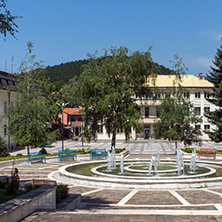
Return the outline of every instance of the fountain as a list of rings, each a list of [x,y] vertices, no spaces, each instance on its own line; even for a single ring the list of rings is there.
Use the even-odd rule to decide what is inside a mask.
[[[107,171],[110,172],[112,171],[112,166],[111,155],[109,151],[108,150],[107,161]]]
[[[110,162],[111,160],[110,166],[111,164],[111,169],[116,169],[116,161],[115,152],[115,148],[113,145],[112,147],[111,159]]]
[[[158,176],[157,163],[155,156],[152,156],[151,161],[150,159],[149,171],[149,175],[151,175],[152,169],[153,168],[154,168],[153,173],[153,175]]]
[[[191,160],[183,160],[182,150],[178,149],[176,159],[174,158],[161,159],[161,165],[157,165],[160,160],[160,149],[158,149],[157,158],[152,155],[149,166],[149,172],[147,169],[147,159],[124,159],[123,154],[121,157],[116,163],[115,148],[112,146],[112,153],[108,153],[108,160],[100,160],[87,162],[76,163],[66,166],[61,167],[56,174],[60,181],[71,183],[102,187],[147,189],[166,189],[189,188],[193,188],[203,186],[207,183],[207,186],[222,186],[222,177],[213,177],[216,171],[215,166],[216,165],[222,169],[222,164],[218,162],[198,161],[198,168],[196,165],[196,152],[192,152]]]
[[[193,152],[192,152],[190,164],[190,171],[188,172],[192,173],[195,173],[196,171],[196,152],[195,148]]]
[[[157,165],[160,165],[161,164],[160,157],[160,146],[158,146],[157,155]]]
[[[120,169],[120,174],[123,175],[124,173],[124,158],[122,154],[121,156]]]
[[[178,176],[181,176],[182,175],[182,171],[183,169],[183,174],[184,176],[184,171],[185,173],[184,168],[184,163],[183,159],[182,152],[178,147],[177,150],[177,160],[178,172]]]

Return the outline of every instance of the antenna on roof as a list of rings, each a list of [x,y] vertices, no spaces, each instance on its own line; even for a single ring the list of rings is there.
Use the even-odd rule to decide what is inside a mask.
[[[13,65],[14,60],[14,56],[12,56],[12,61],[11,68],[11,72],[13,75],[13,69],[14,63]]]
[[[7,59],[5,62],[5,73],[7,70]]]

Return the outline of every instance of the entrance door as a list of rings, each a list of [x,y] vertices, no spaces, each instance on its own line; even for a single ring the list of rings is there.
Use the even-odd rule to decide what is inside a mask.
[[[150,129],[149,128],[145,128],[144,131],[144,139],[149,139],[150,133]]]

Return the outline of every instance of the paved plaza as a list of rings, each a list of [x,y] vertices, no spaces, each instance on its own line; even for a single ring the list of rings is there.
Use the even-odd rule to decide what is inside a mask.
[[[69,194],[82,194],[82,200],[80,206],[76,209],[72,211],[67,211],[64,206],[53,211],[37,211],[21,221],[57,221],[61,222],[72,221],[108,222],[115,221],[134,222],[132,221],[140,222],[144,221],[160,222],[164,221],[168,222],[175,221],[185,222],[190,221],[200,222],[215,221],[222,221],[222,187],[210,188],[188,189],[166,190],[121,189],[105,188],[88,186],[84,186],[76,184],[69,184]],[[156,151],[160,146],[161,152],[162,159],[166,157],[175,159],[174,150],[174,143],[159,141],[160,142],[153,141],[151,146],[145,141],[138,143],[118,143],[117,148],[126,148],[130,154],[127,158],[147,158],[147,154],[151,154]],[[15,166],[18,168],[20,177],[22,183],[30,182],[32,178],[47,179],[49,173],[56,170],[60,167],[74,162],[69,160],[61,162],[55,160],[49,160],[45,163],[35,163],[31,165],[26,164]],[[93,144],[85,144],[86,147],[95,148],[110,148],[110,143],[97,143]],[[81,148],[81,143],[75,142],[75,143],[65,141],[65,148]],[[11,167],[4,167],[0,169],[1,175],[10,175]],[[46,149],[56,153],[58,149],[62,149],[58,142],[56,145]],[[212,148],[213,144],[207,143],[203,146],[207,148]],[[88,156],[86,156],[87,161],[90,161]],[[182,143],[178,145],[182,148]],[[21,152],[21,150],[15,152]]]

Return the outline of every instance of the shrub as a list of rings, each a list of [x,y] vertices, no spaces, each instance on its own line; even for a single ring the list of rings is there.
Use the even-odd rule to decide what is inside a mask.
[[[0,179],[0,189],[6,189],[8,184],[7,180],[5,179]]]
[[[182,150],[187,153],[193,153],[191,152],[195,149],[193,148],[188,148],[188,147]]]
[[[71,150],[69,148],[65,148],[65,150]]]
[[[57,203],[63,199],[68,196],[68,191],[69,189],[67,185],[57,185],[56,192],[56,201]]]
[[[39,187],[43,185],[31,184],[30,182],[29,184],[25,184],[24,188],[26,192],[27,192],[37,189]]]
[[[7,147],[5,142],[3,138],[0,136],[0,157],[5,157],[10,156],[9,152],[7,151]]]
[[[24,155],[20,153],[19,153],[15,156],[19,157]]]
[[[42,149],[38,152],[41,152],[42,155],[47,155],[47,152],[45,148],[40,148]]]

